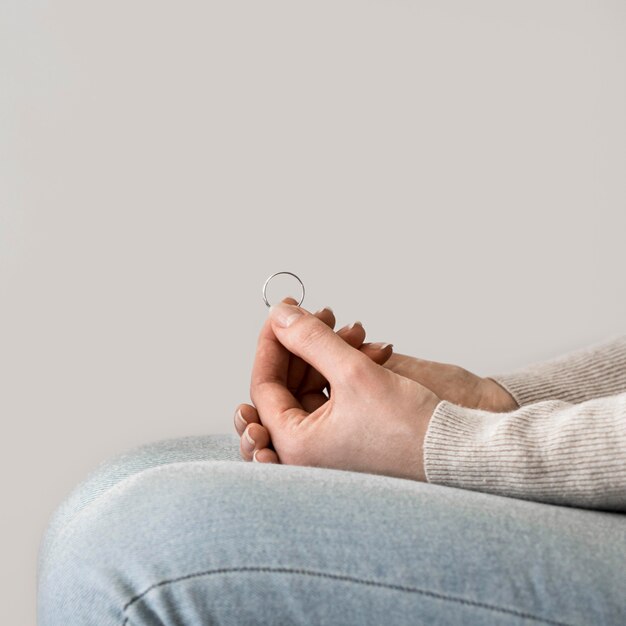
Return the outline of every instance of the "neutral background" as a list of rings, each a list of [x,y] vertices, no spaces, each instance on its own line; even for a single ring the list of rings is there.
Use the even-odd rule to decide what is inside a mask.
[[[372,340],[393,341],[397,351],[463,365],[482,374],[494,374],[600,340],[624,330],[626,249],[626,5],[623,1],[279,0],[107,0],[4,0],[0,5],[0,383],[2,516],[0,585],[5,623],[34,624],[35,561],[39,539],[53,508],[99,461],[136,445],[166,437],[231,431],[235,404],[248,400],[248,381],[258,331],[266,314],[260,289],[268,274],[284,269],[298,273],[307,285],[306,309],[332,305],[341,324],[361,319]]]

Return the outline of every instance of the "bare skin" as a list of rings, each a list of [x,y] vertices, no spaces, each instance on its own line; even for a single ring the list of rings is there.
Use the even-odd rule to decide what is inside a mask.
[[[338,384],[331,388],[326,379],[317,369],[289,351],[281,342],[288,343],[295,353],[307,343],[306,333],[320,334],[322,323],[329,333],[336,323],[331,310],[325,309],[313,315],[307,314],[296,321],[303,326],[298,334],[293,328],[284,330],[269,318],[261,333],[251,388],[254,404],[240,404],[235,414],[235,427],[241,438],[241,458],[259,462],[325,466],[392,475],[424,480],[423,460],[419,452],[432,412],[441,399],[465,406],[498,412],[513,410],[518,407],[511,396],[493,380],[479,377],[457,366],[433,362],[393,353],[390,345],[364,344],[365,330],[358,323],[337,332],[347,350],[343,354],[338,343],[331,343],[333,356],[325,360],[309,346],[308,361],[319,359],[330,377],[335,377]],[[330,389],[330,398],[323,393],[325,388]],[[283,302],[295,304],[293,300],[287,299]]]
[[[236,430],[241,438],[240,453],[244,460],[251,461],[279,463],[279,459],[273,448],[267,428],[261,424],[257,409],[252,404],[242,404],[237,407],[234,418]],[[289,354],[288,373],[288,387],[306,410],[314,410],[326,402],[329,385],[325,377],[296,355]],[[338,330],[337,335],[350,345],[358,349],[376,363],[383,365],[392,354],[393,348],[391,344],[365,342],[366,332],[361,322],[357,321]],[[327,307],[313,314],[333,330],[336,320],[333,311]],[[296,304],[295,298],[284,298],[283,303]],[[250,443],[250,439],[254,439],[255,444]],[[244,436],[245,430],[250,438]]]
[[[401,354],[393,354],[385,364],[388,369],[413,380],[429,388],[442,399],[457,405],[494,412],[508,412],[519,408],[512,396],[502,387],[492,379],[478,376],[459,366],[425,360]]]

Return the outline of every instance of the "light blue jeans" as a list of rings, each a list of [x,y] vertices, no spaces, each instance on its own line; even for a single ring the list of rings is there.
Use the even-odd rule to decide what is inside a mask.
[[[310,624],[573,625],[626,624],[626,515],[556,506],[387,477],[334,470],[240,462],[236,435],[179,438],[145,446],[106,462],[76,488],[52,517],[40,548],[38,600],[39,626],[174,626],[273,624]]]

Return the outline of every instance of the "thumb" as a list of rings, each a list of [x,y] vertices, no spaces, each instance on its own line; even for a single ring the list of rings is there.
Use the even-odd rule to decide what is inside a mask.
[[[281,303],[270,308],[269,315],[270,322],[275,335],[279,342],[292,353],[300,357],[315,368],[332,384],[348,377],[356,369],[363,373],[374,364],[364,353],[351,346],[320,319],[298,306]]]

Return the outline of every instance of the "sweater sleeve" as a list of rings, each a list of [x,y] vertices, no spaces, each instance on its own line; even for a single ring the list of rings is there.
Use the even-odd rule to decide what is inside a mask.
[[[571,352],[545,362],[531,365],[512,373],[488,376],[507,390],[521,407],[526,405],[549,399],[558,399],[573,403],[579,403],[590,399],[622,393],[626,391],[626,335],[584,349]]]
[[[557,400],[548,400],[525,406],[509,413],[495,413],[457,406],[442,400],[436,407],[427,430],[423,447],[425,474],[428,482],[501,495],[562,505],[605,510],[626,511],[626,392],[618,395],[597,398],[578,404]]]

